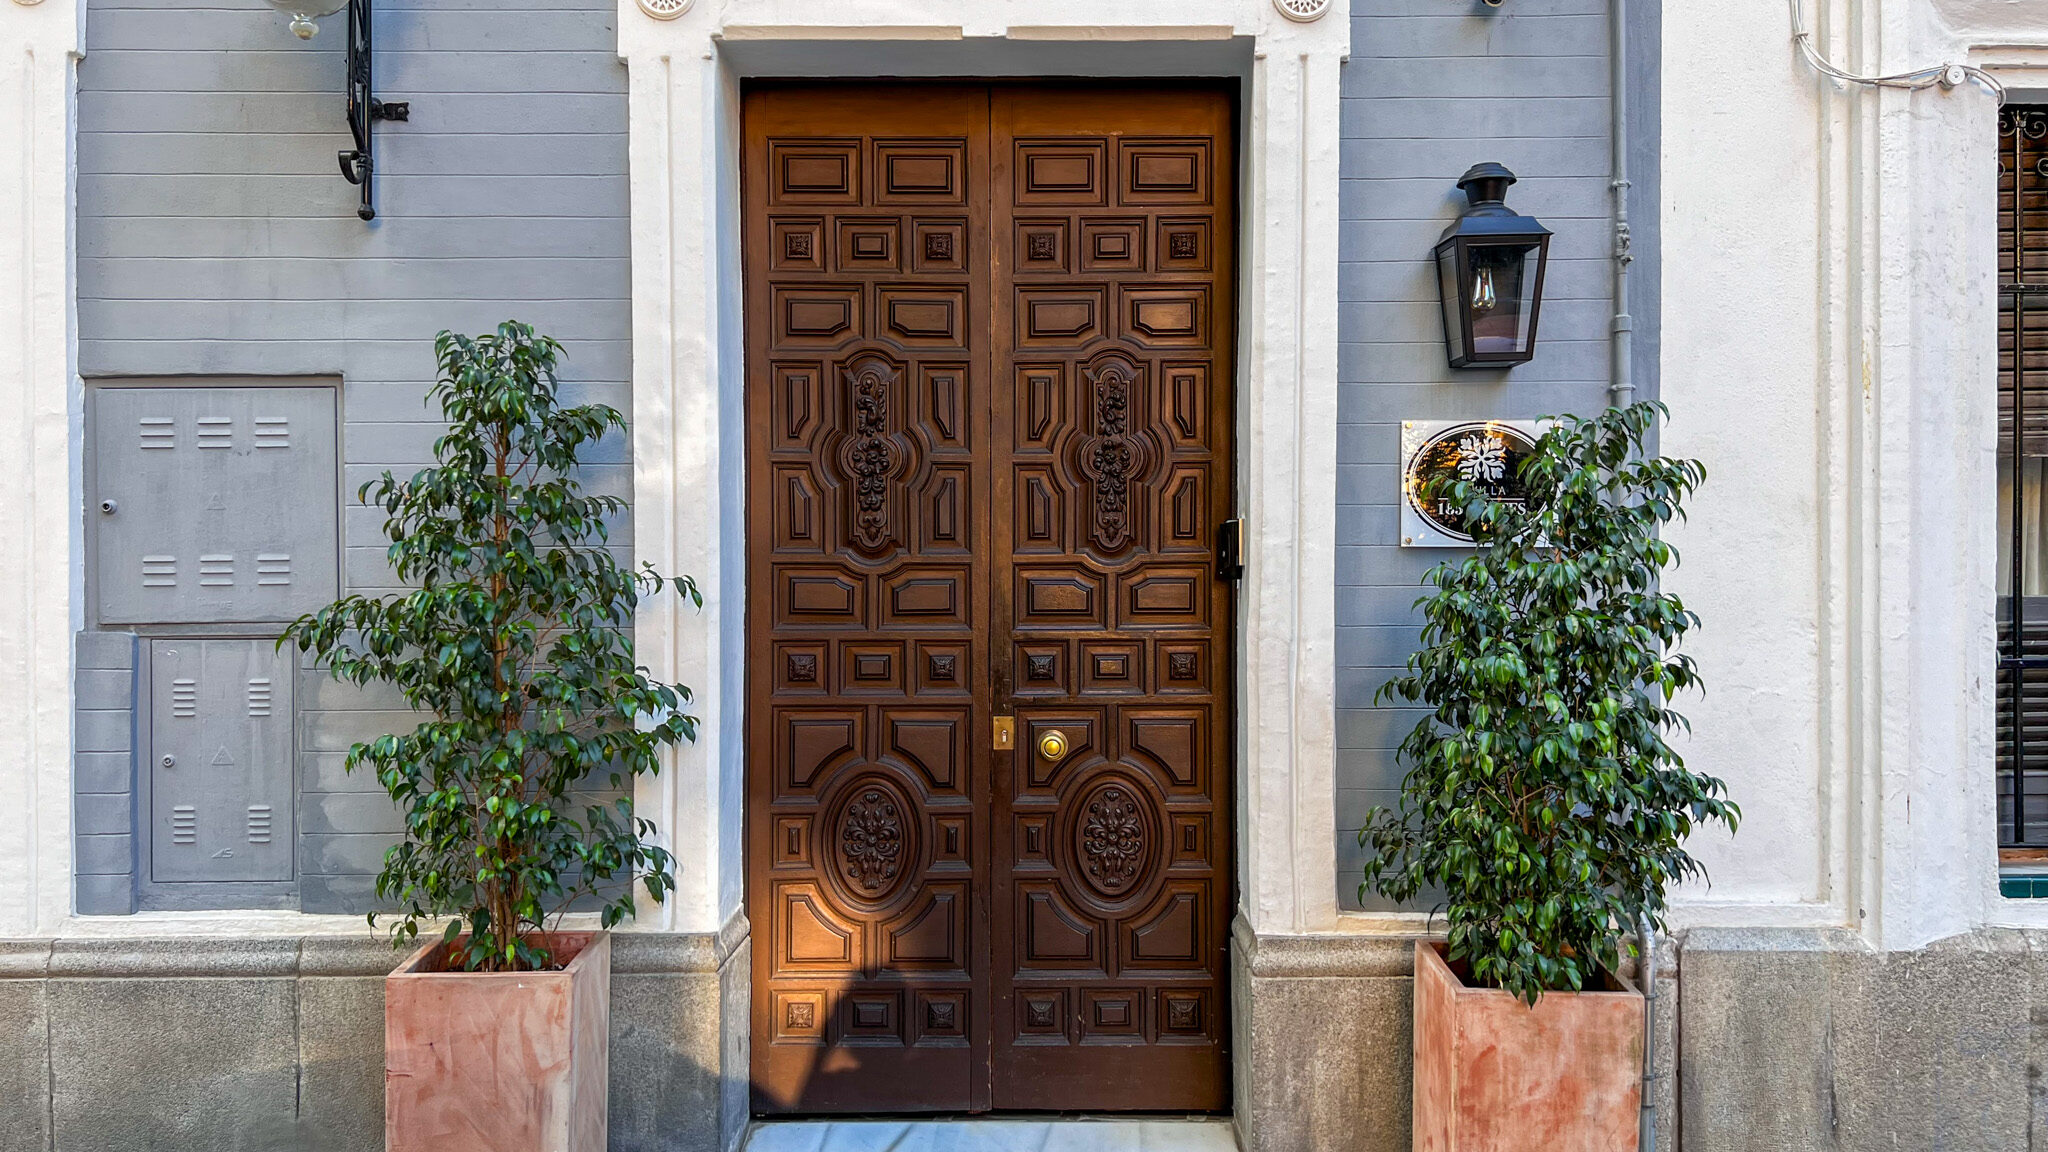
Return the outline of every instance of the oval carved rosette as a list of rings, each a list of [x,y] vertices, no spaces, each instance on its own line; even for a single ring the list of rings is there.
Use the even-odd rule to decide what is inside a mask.
[[[826,835],[823,857],[838,888],[850,902],[871,907],[887,904],[904,886],[907,879],[919,871],[918,811],[898,785],[882,776],[869,774],[852,781],[829,806],[830,815],[822,822]]]
[[[1107,773],[1077,791],[1077,799],[1071,804],[1069,842],[1073,862],[1067,873],[1079,877],[1094,898],[1107,905],[1124,905],[1150,887],[1157,875],[1156,861],[1162,844],[1156,803],[1146,788],[1123,776]]]

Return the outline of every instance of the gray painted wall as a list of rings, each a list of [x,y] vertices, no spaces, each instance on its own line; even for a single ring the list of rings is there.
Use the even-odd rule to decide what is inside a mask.
[[[343,17],[328,17],[315,41],[302,44],[261,0],[89,0],[86,55],[78,76],[79,357],[82,373],[93,376],[337,376],[341,379],[346,493],[388,467],[404,475],[427,461],[438,429],[423,401],[435,373],[430,340],[442,327],[475,333],[518,317],[565,342],[571,396],[628,408],[630,367],[625,72],[618,58],[611,0],[521,0],[504,6],[464,0],[375,0],[377,96],[411,103],[411,122],[376,125],[378,220],[366,225],[355,216],[357,190],[339,177],[334,154],[351,143],[343,118]],[[343,689],[311,670],[300,676],[301,890],[307,911],[357,910],[399,821],[373,779],[342,774],[341,755],[353,741],[411,722],[394,700]],[[355,505],[344,510],[344,579],[351,592],[389,587],[379,514]],[[626,437],[607,438],[586,478],[596,490],[627,494]],[[613,540],[630,546],[628,525]]]
[[[1374,694],[1416,645],[1418,580],[1431,566],[1463,552],[1398,546],[1399,433],[1403,419],[1523,418],[1593,410],[1607,403],[1611,278],[1611,226],[1607,0],[1512,0],[1501,8],[1436,0],[1353,0],[1351,58],[1343,74],[1337,550],[1337,882],[1342,905],[1357,908],[1363,858],[1356,835],[1369,808],[1394,803],[1402,774],[1392,751],[1420,715],[1416,710],[1374,706]],[[1535,360],[1512,370],[1452,372],[1447,366],[1429,250],[1465,202],[1454,182],[1471,164],[1503,162],[1520,177],[1507,202],[1554,231]],[[1634,133],[1637,174],[1632,202],[1638,260],[1631,295],[1655,285],[1654,127]],[[1653,395],[1654,343],[1636,356],[1639,395]],[[1640,41],[1655,44],[1656,5],[1644,1],[1635,9]],[[1655,90],[1654,53],[1638,51],[1634,90]],[[1639,331],[1655,324],[1653,291],[1632,304]],[[1630,118],[1653,127],[1654,106]]]

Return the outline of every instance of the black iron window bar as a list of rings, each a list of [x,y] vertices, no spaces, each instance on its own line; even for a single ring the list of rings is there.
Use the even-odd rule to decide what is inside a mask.
[[[372,0],[349,0],[347,11],[346,71],[347,93],[347,117],[355,148],[338,152],[338,163],[343,177],[360,188],[359,217],[367,222],[376,216],[372,193],[374,166],[372,125],[375,120],[409,121],[409,102],[382,102],[373,96]]]
[[[2000,757],[2010,804],[2010,822],[2000,819],[2001,847],[2037,847],[2048,838],[2033,834],[2027,809],[2029,764],[2029,703],[2048,705],[2048,688],[2048,628],[2039,636],[2029,634],[2025,542],[2026,485],[2023,466],[2029,455],[2030,412],[2028,383],[2032,315],[2048,316],[2048,279],[2035,280],[2033,273],[2048,274],[2048,106],[2010,107],[2000,113],[2000,151],[2001,215],[2009,215],[2011,280],[1999,283],[2001,323],[2010,315],[2009,353],[2001,332],[2001,376],[2009,376],[2011,389],[2009,586],[1999,647],[1997,690],[2001,735],[2008,746]],[[2030,198],[2038,202],[2043,219],[2030,221]],[[2041,323],[2043,350],[2048,352],[2048,318]]]

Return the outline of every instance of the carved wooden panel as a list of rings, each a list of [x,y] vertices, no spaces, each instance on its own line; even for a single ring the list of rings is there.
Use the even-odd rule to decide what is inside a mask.
[[[766,1112],[980,1111],[992,1108],[1218,1110],[1228,1106],[1225,936],[1230,904],[1228,589],[1213,578],[1210,539],[1230,507],[1231,103],[1222,92],[788,85],[749,89],[743,108],[748,419],[748,912],[754,927],[753,1107]],[[1017,717],[1016,751],[991,750],[992,716]],[[1055,761],[1034,751],[1055,730],[1071,750]]]
[[[989,790],[988,709],[989,594],[976,559],[987,555],[989,369],[986,90],[930,88],[906,92],[842,91],[827,99],[786,89],[751,92],[746,99],[749,571],[749,912],[754,925],[754,1105],[766,1112],[986,1108],[989,989],[985,918]]]
[[[1222,94],[1012,90],[994,94],[995,213],[1008,258],[999,262],[994,296],[1016,305],[997,317],[997,380],[1016,391],[998,410],[996,566],[1005,572],[995,611],[1012,629],[1007,678],[1019,724],[1018,753],[998,762],[994,888],[994,1107],[1220,1109],[1228,1105],[1225,953],[1230,907],[1228,588],[1214,579],[1211,544],[1217,523],[1230,514],[1231,105]],[[1065,735],[1072,750],[1055,763],[1036,753],[1037,740],[1049,730]]]

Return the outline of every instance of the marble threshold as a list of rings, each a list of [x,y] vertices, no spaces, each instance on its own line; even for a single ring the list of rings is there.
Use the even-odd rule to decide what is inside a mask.
[[[993,1117],[965,1119],[843,1119],[770,1121],[754,1123],[743,1146],[743,1152],[1239,1152],[1230,1120],[1206,1117],[1188,1118]]]

